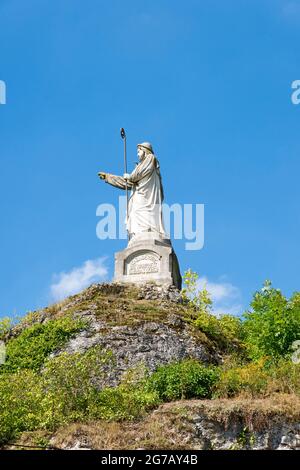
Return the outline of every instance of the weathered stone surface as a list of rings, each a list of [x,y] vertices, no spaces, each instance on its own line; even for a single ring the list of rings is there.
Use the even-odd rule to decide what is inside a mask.
[[[151,281],[164,286],[173,285],[180,289],[182,281],[177,258],[171,243],[170,239],[162,239],[151,233],[146,234],[141,237],[135,238],[133,242],[129,242],[128,247],[122,251],[115,253],[115,281],[127,283],[142,284]]]
[[[182,297],[179,289],[172,285],[166,286],[160,286],[153,284],[145,284],[140,286],[139,290],[138,299],[154,300],[169,301],[177,303],[182,303]]]
[[[268,450],[272,449],[277,450],[296,450],[300,448],[297,444],[296,437],[300,423],[291,423],[283,422],[282,424],[270,423],[269,427],[260,431],[247,429],[241,422],[231,422],[230,426],[227,430],[224,425],[220,424],[216,421],[209,420],[205,417],[195,417],[194,421],[197,441],[199,439],[200,448],[204,450]]]
[[[93,285],[79,294],[67,299],[60,304],[48,307],[31,318],[30,323],[44,323],[55,317],[72,313],[73,317],[85,319],[88,325],[73,337],[64,347],[52,353],[51,357],[57,356],[64,352],[73,353],[86,351],[95,346],[100,346],[102,350],[111,351],[114,358],[113,368],[107,368],[105,382],[95,379],[99,386],[106,385],[113,386],[118,384],[123,374],[129,369],[142,365],[153,371],[160,365],[188,358],[193,358],[206,363],[219,364],[222,360],[221,354],[207,337],[185,319],[185,310],[180,292],[175,286],[159,286],[152,284],[145,284],[139,287],[117,283],[104,283]],[[29,325],[27,320],[24,325],[20,325],[11,335],[16,335]]]
[[[143,364],[152,372],[160,365],[189,358],[197,359],[205,363],[218,363],[221,359],[217,352],[209,348],[207,344],[203,343],[193,335],[189,326],[179,316],[172,314],[168,316],[163,324],[153,321],[143,322],[132,325],[113,326],[98,320],[90,311],[82,312],[85,317],[90,319],[90,328],[81,332],[75,338],[71,339],[63,350],[69,353],[83,352],[94,346],[99,345],[105,350],[111,350],[116,361],[106,384],[115,385],[119,382],[124,372],[133,367]]]
[[[185,400],[164,404],[137,423],[106,423],[100,422],[87,425],[78,425],[74,430],[66,428],[54,435],[51,440],[51,445],[58,445],[64,448],[117,449],[146,449],[226,450],[300,450],[299,443],[300,417],[300,400],[290,396],[275,396],[270,398],[260,399]]]

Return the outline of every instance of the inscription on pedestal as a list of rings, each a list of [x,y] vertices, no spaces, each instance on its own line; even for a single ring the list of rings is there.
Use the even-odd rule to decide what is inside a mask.
[[[133,255],[130,259],[126,260],[126,268],[125,270],[126,274],[133,275],[153,273],[159,273],[159,256],[154,253],[141,253],[139,254]]]

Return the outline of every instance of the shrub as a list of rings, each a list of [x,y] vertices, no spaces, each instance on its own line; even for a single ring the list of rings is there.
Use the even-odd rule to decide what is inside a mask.
[[[267,372],[265,369],[266,359],[262,358],[257,362],[252,362],[242,365],[232,363],[232,359],[231,357],[226,365],[226,362],[221,370],[220,377],[215,389],[214,396],[217,397],[221,397],[230,398],[239,395],[247,395],[253,397],[261,395],[266,391],[269,381],[269,377]]]
[[[147,386],[149,375],[149,371],[142,362],[134,367],[129,369],[123,374],[120,385],[114,388],[105,388],[98,394],[97,398],[90,409],[91,417],[112,420],[131,420],[141,416],[147,411],[157,406],[161,402],[156,391],[150,390]]]
[[[268,358],[260,358],[259,360],[250,362],[246,364],[241,364],[235,359],[231,358],[227,359],[221,370],[220,379],[216,385],[214,396],[230,398],[238,395],[254,397],[262,397],[276,393],[284,393],[300,395],[300,364],[295,364],[289,359],[282,358],[276,363]]]
[[[92,417],[97,418],[113,420],[131,420],[141,416],[147,411],[156,407],[160,402],[158,394],[152,390],[148,390],[138,386],[132,387],[125,385],[120,385],[115,388],[106,388],[100,392],[90,411]]]
[[[199,277],[197,273],[192,271],[193,270],[189,269],[184,273],[183,281],[184,279],[184,287],[181,292],[184,302],[193,310],[198,313],[209,313],[212,305],[212,301],[209,292],[205,288],[201,290],[198,289],[197,282]]]
[[[295,364],[289,359],[280,358],[276,363],[271,363],[267,369],[269,377],[268,388],[268,393],[272,393],[276,392],[300,395],[300,364]]]
[[[193,323],[202,331],[222,349],[228,352],[243,348],[242,340],[243,334],[243,326],[240,318],[229,315],[223,315],[218,318],[209,313],[201,312]]]
[[[6,442],[15,438],[18,433],[26,430],[28,431],[33,430],[40,425],[42,413],[42,404],[44,396],[39,377],[32,371],[28,370],[20,371],[13,374],[3,374],[0,378],[0,443]]]
[[[5,373],[0,376],[0,444],[16,437],[20,431],[40,429],[55,429],[57,426],[81,419],[89,419],[98,401],[99,392],[94,380],[105,376],[106,370],[112,359],[111,353],[102,351],[98,346],[83,353],[78,353],[71,355],[64,353],[57,357],[46,361],[45,367],[42,373],[38,373],[32,370],[19,370],[14,373]]]
[[[13,372],[22,369],[27,369],[38,370],[43,364],[48,355],[65,344],[74,334],[82,329],[87,323],[80,319],[76,320],[70,316],[66,316],[55,320],[51,320],[44,324],[39,323],[31,326],[22,331],[17,337],[12,339],[7,342],[6,347],[7,358],[5,364],[0,367],[0,372]]]
[[[5,336],[10,330],[13,325],[13,323],[12,319],[8,317],[5,317],[0,320],[0,340],[2,340],[6,337]]]
[[[251,304],[252,310],[244,314],[245,319],[244,324],[245,342],[248,349],[249,358],[257,359],[267,355],[275,359],[289,355],[291,351],[292,344],[295,340],[300,339],[300,293],[296,293],[289,301],[285,298],[279,289],[272,288],[270,282],[266,281],[261,291],[255,293]]]
[[[207,367],[194,360],[186,360],[179,363],[174,363],[160,367],[152,374],[148,380],[147,387],[149,391],[153,391],[157,393],[160,399],[164,401],[169,401],[178,399],[199,398],[207,398],[211,397],[213,388],[218,379],[219,373],[217,367]]]
[[[204,287],[202,290],[197,287],[198,274],[189,269],[184,276],[184,284],[185,286],[182,290],[182,295],[185,302],[190,310],[190,316],[193,324],[206,334],[210,339],[217,343],[219,347],[228,352],[234,351],[239,348],[242,349],[243,327],[241,319],[227,314],[217,317],[212,312],[212,301],[209,293]]]
[[[43,387],[47,394],[47,406],[48,410],[43,425],[46,427],[53,427],[65,421],[75,421],[89,416],[89,412],[90,408],[94,408],[102,381],[113,363],[112,353],[103,351],[98,345],[84,353],[76,353],[72,354],[62,353],[57,357],[47,360],[41,377]]]

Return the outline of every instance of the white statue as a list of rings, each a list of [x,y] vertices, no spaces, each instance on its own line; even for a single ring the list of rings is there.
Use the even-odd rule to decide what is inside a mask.
[[[131,174],[125,173],[122,177],[102,172],[98,173],[99,177],[114,186],[126,190],[126,186],[131,189],[131,193],[128,206],[128,212],[126,220],[126,224],[130,239],[143,234],[151,232],[155,236],[161,238],[168,238],[164,229],[162,213],[162,203],[164,198],[159,163],[153,152],[152,146],[148,141],[137,145],[137,151],[139,162]]]

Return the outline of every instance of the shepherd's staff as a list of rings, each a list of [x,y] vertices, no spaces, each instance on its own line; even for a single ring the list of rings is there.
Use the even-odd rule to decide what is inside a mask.
[[[120,132],[122,140],[123,140],[124,144],[124,166],[125,172],[127,175],[127,158],[126,139],[126,134],[124,128],[121,128]],[[127,180],[125,180],[126,198],[127,203],[126,208],[126,225],[128,221],[128,191]]]

